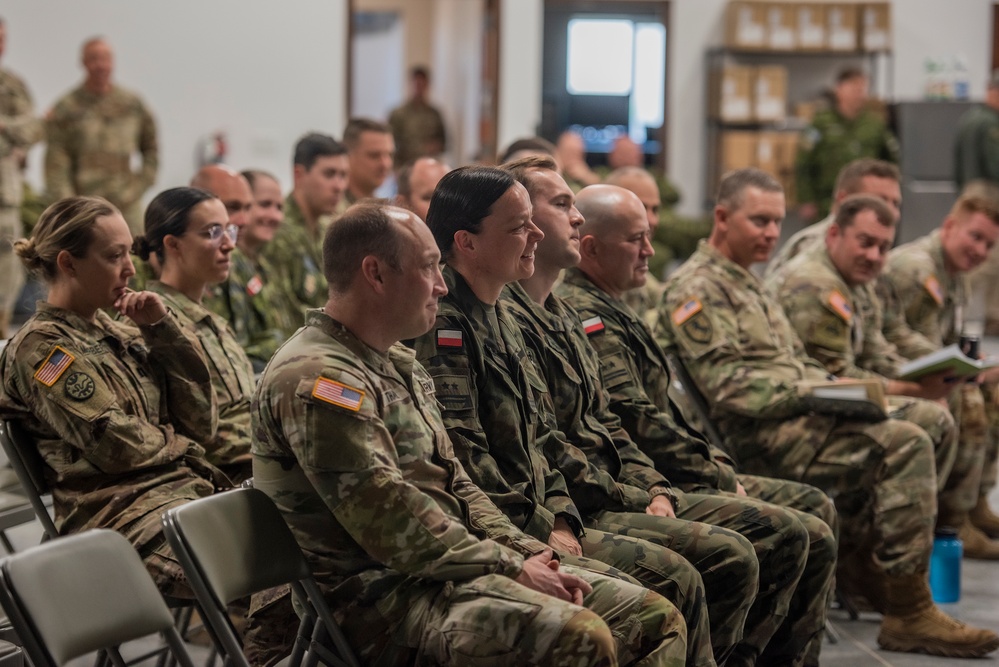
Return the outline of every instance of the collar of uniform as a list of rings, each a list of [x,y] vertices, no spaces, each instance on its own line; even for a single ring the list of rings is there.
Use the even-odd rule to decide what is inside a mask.
[[[217,316],[202,305],[195,302],[183,293],[176,289],[159,281],[151,281],[148,286],[149,290],[161,295],[168,305],[185,317],[196,323],[206,321],[217,333],[219,328],[218,323],[214,320]]]
[[[293,226],[305,230],[305,223],[304,216],[294,196],[294,192],[290,192],[285,199],[283,212],[284,216],[282,227],[287,226]]]
[[[441,299],[442,304],[450,301],[463,313],[472,320],[484,321],[487,314],[495,310],[495,306],[483,302],[479,299],[463,276],[448,264],[441,270],[449,293]]]
[[[527,312],[541,327],[550,332],[562,333],[567,329],[564,322],[565,309],[553,294],[549,295],[544,305],[536,303],[519,282],[514,282],[506,285],[500,299],[505,298],[515,306]]]
[[[91,336],[95,339],[109,339],[118,340],[116,329],[128,329],[133,333],[138,334],[131,322],[116,322],[104,311],[98,310],[95,316],[95,321],[91,321],[84,318],[72,311],[58,307],[44,301],[39,301],[36,305],[36,318],[45,321],[60,321],[75,332]],[[127,338],[125,332],[121,330],[121,338]]]
[[[716,248],[708,243],[707,239],[701,239],[695,255],[690,259],[706,266],[709,271],[723,273],[743,286],[758,293],[762,293],[760,281],[754,274],[727,258]]]
[[[391,348],[388,354],[379,352],[367,345],[341,323],[329,315],[322,309],[311,309],[306,312],[305,326],[316,328],[337,341],[361,359],[366,365],[383,372],[390,363]]]
[[[578,268],[572,268],[565,271],[563,275],[563,282],[576,286],[584,290],[619,316],[631,322],[641,322],[639,317],[619,299],[616,299],[596,285],[589,276]]]

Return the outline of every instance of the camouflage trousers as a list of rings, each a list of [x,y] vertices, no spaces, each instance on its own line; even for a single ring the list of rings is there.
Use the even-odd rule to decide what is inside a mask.
[[[635,580],[673,603],[683,616],[687,630],[687,667],[711,667],[716,665],[711,626],[716,617],[709,615],[704,585],[698,570],[682,556],[658,544],[625,534],[612,533],[588,527],[580,542],[585,559],[561,554],[562,562],[606,574]],[[720,563],[719,568],[738,568],[738,559],[734,554],[745,554],[742,541],[720,534],[706,538],[703,549],[712,551],[712,558]],[[746,613],[742,610],[735,612],[734,618],[725,617],[725,621],[739,622],[740,630]],[[751,583],[756,580],[747,576]]]
[[[808,551],[808,535],[801,523],[789,512],[779,507],[751,499],[679,492],[675,519],[635,513],[603,512],[591,518],[591,523],[600,529],[644,539],[667,547],[685,557],[701,574],[706,591],[716,660],[727,665],[755,665],[787,617],[791,599],[804,570]],[[703,548],[720,534],[731,540],[727,553]],[[801,649],[806,641],[796,638],[793,642]],[[787,648],[796,655],[802,651]],[[740,617],[745,619],[742,625],[737,624]],[[736,632],[743,630],[741,640]],[[750,584],[755,577],[759,584]]]
[[[995,487],[997,482],[997,465],[999,465],[999,387],[995,384],[986,384],[981,386],[987,422],[987,433],[982,470],[982,474],[979,491],[981,496],[988,496]]]
[[[142,546],[137,548],[145,566],[163,596],[168,598],[185,599],[194,599],[194,594],[183,570],[166,541],[162,533],[159,537]]]
[[[13,243],[23,236],[19,208],[0,205],[0,337],[6,338],[10,333],[8,329],[14,308],[25,282],[25,274],[22,263],[13,250]]]

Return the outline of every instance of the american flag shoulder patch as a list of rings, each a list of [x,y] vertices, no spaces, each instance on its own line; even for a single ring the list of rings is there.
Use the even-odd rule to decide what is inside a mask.
[[[363,390],[320,376],[316,381],[311,396],[317,399],[355,412],[359,411],[365,394]]]
[[[69,367],[76,357],[59,346],[55,346],[43,363],[37,370],[33,377],[46,386],[50,387],[58,380]]]
[[[460,348],[463,344],[463,333],[459,330],[438,329],[436,333],[438,347],[447,347]]]
[[[600,316],[593,316],[593,317],[583,320],[582,323],[584,331],[588,336],[599,332],[605,329],[605,326]]]
[[[828,299],[828,302],[833,311],[843,319],[847,324],[851,323],[853,315],[852,309],[843,294],[838,290],[833,290]]]
[[[938,305],[943,305],[945,296],[942,287],[936,275],[930,275],[924,283],[924,287],[937,304]]]
[[[672,315],[673,323],[678,326],[681,325],[703,309],[700,301],[695,298],[691,298],[675,310]]]

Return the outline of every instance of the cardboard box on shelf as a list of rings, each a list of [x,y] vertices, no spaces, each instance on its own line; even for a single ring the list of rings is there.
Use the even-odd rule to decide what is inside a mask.
[[[798,50],[807,51],[820,51],[827,49],[827,35],[825,19],[825,8],[824,4],[808,2],[797,2],[795,6]]]
[[[766,13],[767,3],[756,1],[735,0],[728,3],[726,8],[725,25],[725,47],[739,49],[763,49],[768,48],[766,41]]]
[[[719,153],[717,162],[718,168],[718,179],[729,171],[756,166],[757,161],[758,139],[758,133],[753,131],[729,130],[720,133],[718,145]]]
[[[834,51],[856,51],[858,47],[858,5],[851,3],[830,3],[825,6],[826,28],[826,41],[828,49]]]
[[[713,71],[711,81],[711,102],[710,106],[712,117],[725,122],[751,122],[753,118],[753,87],[755,76],[755,68],[748,66],[727,65]]]
[[[766,47],[775,51],[792,51],[797,48],[796,14],[794,4],[787,2],[769,2],[766,8]]]
[[[788,69],[779,65],[769,65],[756,68],[753,102],[753,112],[754,120],[761,122],[769,122],[785,120],[787,111]]]
[[[891,5],[885,1],[876,3],[865,3],[860,7],[859,14],[860,45],[863,51],[883,51],[890,50],[892,45],[891,34]]]

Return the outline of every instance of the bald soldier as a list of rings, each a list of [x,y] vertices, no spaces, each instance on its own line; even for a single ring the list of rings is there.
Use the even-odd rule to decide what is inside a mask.
[[[450,166],[431,157],[421,157],[403,166],[397,177],[397,193],[395,199],[396,204],[413,212],[422,220],[426,221],[427,213],[433,193],[438,183],[444,175],[450,171]]]
[[[520,532],[470,479],[455,456],[444,427],[430,376],[398,340],[421,335],[433,326],[439,298],[446,293],[437,247],[427,227],[412,212],[368,203],[353,207],[328,231],[323,250],[330,297],[324,309],[309,311],[307,324],[280,349],[262,376],[254,403],[254,483],[277,503],[301,546],[362,664],[391,665],[425,661],[443,665],[684,665],[685,629],[677,610],[660,596],[630,583],[561,564],[545,544]],[[297,625],[293,615],[282,622]]]
[[[807,356],[780,306],[766,294],[759,279],[749,270],[754,263],[767,261],[777,241],[785,211],[783,188],[773,177],[755,168],[730,172],[720,183],[711,237],[701,244],[696,254],[669,279],[654,334],[664,349],[674,349],[708,403],[725,442],[750,473],[769,474],[812,484],[835,498],[844,543],[857,544],[872,536],[874,582],[882,581],[884,594],[871,593],[884,614],[877,642],[885,649],[957,657],[979,657],[999,648],[999,638],[994,633],[965,626],[942,613],[932,602],[928,584],[928,569],[936,511],[936,479],[933,443],[924,430],[906,420],[857,421],[853,407],[813,398],[810,389],[815,383],[827,383],[828,371]]]
[[[46,131],[45,177],[48,196],[53,200],[73,195],[96,195],[106,198],[122,212],[134,236],[141,233],[143,228],[141,197],[155,182],[159,161],[156,126],[152,114],[137,95],[112,83],[114,59],[110,44],[102,38],[92,38],[83,45],[81,59],[87,74],[83,84],[58,100],[47,118]],[[141,162],[139,171],[133,171],[132,162],[137,156]]]

